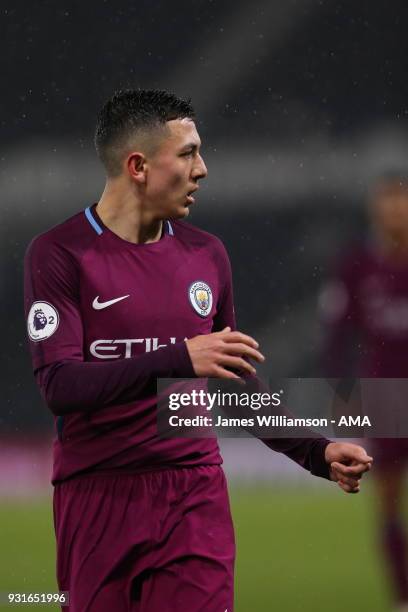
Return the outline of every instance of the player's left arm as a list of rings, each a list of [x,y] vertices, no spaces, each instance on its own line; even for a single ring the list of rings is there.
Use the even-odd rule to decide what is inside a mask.
[[[361,446],[349,443],[336,443],[311,432],[312,436],[303,438],[286,438],[260,439],[263,443],[273,450],[284,454],[314,475],[334,481],[346,492],[358,492],[362,475],[371,468],[372,460]],[[236,325],[233,294],[232,272],[228,255],[222,243],[218,243],[217,260],[218,267],[222,281],[222,289],[217,305],[217,312],[214,318],[213,331],[220,331],[226,327],[236,330]],[[250,387],[257,390],[267,391],[263,382],[255,376],[245,376],[246,380],[250,382]]]

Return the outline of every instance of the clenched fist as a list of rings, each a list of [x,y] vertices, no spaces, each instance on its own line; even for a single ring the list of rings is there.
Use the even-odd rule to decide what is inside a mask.
[[[325,460],[330,466],[330,474],[331,480],[337,482],[341,489],[348,493],[357,493],[360,488],[360,482],[362,475],[370,469],[373,461],[372,457],[368,456],[364,448],[355,444],[349,443],[337,443],[333,442],[328,444],[325,450]]]

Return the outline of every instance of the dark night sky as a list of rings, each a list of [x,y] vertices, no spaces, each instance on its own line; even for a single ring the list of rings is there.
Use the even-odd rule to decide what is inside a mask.
[[[122,86],[159,86],[178,63],[190,57],[196,71],[201,71],[204,60],[202,52],[209,40],[216,39],[233,18],[238,5],[224,1],[194,0],[187,5],[183,2],[121,2],[89,0],[85,2],[63,2],[13,3],[2,7],[4,32],[2,44],[1,69],[3,77],[1,122],[3,144],[20,142],[29,136],[44,137],[71,136],[88,138],[93,127],[96,110],[114,88]],[[364,128],[372,122],[384,119],[403,120],[407,113],[406,59],[408,55],[408,5],[402,0],[393,3],[345,0],[337,1],[317,1],[304,4],[299,1],[299,11],[304,13],[273,52],[254,62],[251,70],[225,99],[219,99],[211,124],[213,129],[230,117],[237,139],[242,134],[244,119],[250,119],[253,133],[281,136],[292,122],[312,126],[323,122],[328,130],[337,135]],[[252,9],[257,32],[266,32],[269,23],[262,23],[261,3]],[[301,110],[294,119],[294,101],[301,104]]]

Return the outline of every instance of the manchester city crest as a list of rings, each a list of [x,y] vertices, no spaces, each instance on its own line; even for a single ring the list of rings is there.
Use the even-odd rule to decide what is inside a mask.
[[[195,281],[190,287],[188,292],[190,302],[194,309],[200,316],[205,317],[211,312],[213,301],[212,291],[208,284],[202,281]]]

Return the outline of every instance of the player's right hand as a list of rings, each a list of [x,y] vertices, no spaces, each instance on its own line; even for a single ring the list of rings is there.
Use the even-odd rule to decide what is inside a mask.
[[[264,362],[264,356],[257,350],[259,345],[253,338],[238,331],[231,331],[231,327],[226,327],[222,331],[200,336],[185,340],[195,374],[199,377],[213,377],[233,379],[239,379],[240,376],[227,368],[239,371],[243,374],[256,375],[256,370],[247,359],[252,359],[260,363]]]

